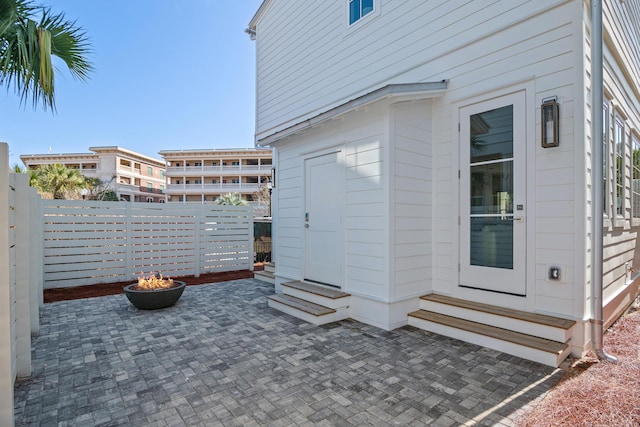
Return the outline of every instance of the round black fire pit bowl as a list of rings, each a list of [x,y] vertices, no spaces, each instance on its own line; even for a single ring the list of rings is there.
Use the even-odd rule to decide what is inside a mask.
[[[151,290],[137,290],[131,289],[138,285],[135,283],[125,286],[124,291],[128,299],[136,308],[144,310],[153,310],[165,308],[172,306],[175,304],[182,294],[186,286],[185,282],[173,280],[174,286],[170,288]]]

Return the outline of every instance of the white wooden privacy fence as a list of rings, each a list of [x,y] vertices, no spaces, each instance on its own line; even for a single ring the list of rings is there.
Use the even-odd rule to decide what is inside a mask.
[[[42,303],[42,223],[40,198],[34,189],[29,187],[27,174],[10,174],[8,167],[8,145],[0,142],[0,226],[2,230],[0,234],[0,426],[13,426],[13,386],[17,377],[23,377],[31,375],[31,334],[39,331],[39,309]]]
[[[253,216],[251,207],[189,204],[154,204],[119,202],[74,201],[44,200],[44,288],[55,288],[133,280],[140,274],[159,273],[172,277],[193,275],[198,276],[203,273],[253,269]]]
[[[252,207],[187,204],[154,204],[111,202],[42,200],[35,190],[28,186],[28,175],[9,173],[8,144],[0,144],[0,426],[14,426],[13,388],[16,378],[31,375],[31,334],[39,331],[39,310],[43,303],[43,289],[133,280],[141,273],[148,274],[152,272],[174,277],[235,270],[252,270],[254,257]]]

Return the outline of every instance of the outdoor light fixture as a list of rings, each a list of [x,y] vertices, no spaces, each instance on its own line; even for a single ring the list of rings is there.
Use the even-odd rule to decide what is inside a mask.
[[[541,144],[543,148],[554,147],[559,146],[559,105],[557,102],[557,97],[551,97],[553,98],[543,99],[541,107],[541,118],[542,140]]]

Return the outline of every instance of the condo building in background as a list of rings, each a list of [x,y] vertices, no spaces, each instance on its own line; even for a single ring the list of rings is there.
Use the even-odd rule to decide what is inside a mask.
[[[158,152],[166,161],[166,169],[167,185],[165,191],[167,198],[167,202],[191,202],[200,203],[213,202],[218,196],[228,193],[238,193],[255,207],[259,204],[256,196],[261,184],[270,183],[272,170],[272,154],[271,149],[205,149],[183,150],[167,150]]]
[[[19,157],[28,169],[35,169],[41,166],[52,164],[61,164],[69,168],[78,169],[83,176],[90,178],[98,178],[103,182],[105,190],[111,190],[115,192],[119,200],[135,202],[165,202],[164,192],[166,184],[164,173],[165,165],[163,161],[117,146],[102,146],[88,148],[92,153],[35,154],[24,154]]]

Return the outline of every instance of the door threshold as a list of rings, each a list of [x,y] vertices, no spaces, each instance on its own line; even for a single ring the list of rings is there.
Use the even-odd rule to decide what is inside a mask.
[[[462,288],[471,289],[475,290],[488,292],[505,295],[520,297],[526,297],[526,294],[510,293],[511,292],[500,291],[471,286],[459,284],[458,286]]]

